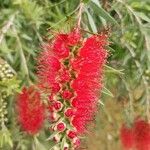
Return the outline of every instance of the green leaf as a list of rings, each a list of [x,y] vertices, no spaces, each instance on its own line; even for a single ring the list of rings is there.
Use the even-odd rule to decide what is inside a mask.
[[[101,7],[100,2],[99,4],[99,0],[90,0],[93,2],[100,7]]]
[[[106,72],[111,72],[117,74],[124,74],[123,71],[124,70],[118,70],[107,65],[105,65],[106,70],[107,68]]]
[[[83,0],[83,3],[87,3],[91,0]]]
[[[86,8],[87,17],[88,15],[89,24],[91,28],[94,33],[97,33],[97,29],[93,18],[87,9]]]
[[[115,19],[107,12],[101,7],[94,3],[95,2],[90,2],[90,4],[89,4],[93,9],[96,13],[97,11],[97,15],[98,14],[102,17],[106,19],[108,21],[115,25],[119,26],[119,25]]]
[[[66,137],[63,137],[61,144],[61,149],[63,150],[64,148],[64,146],[66,142]]]
[[[150,23],[150,19],[147,15],[142,12],[135,12],[136,15],[142,19]]]
[[[102,90],[102,94],[103,93],[112,97],[114,97],[114,96],[105,86]]]
[[[51,135],[50,134],[49,138],[45,139],[48,141],[54,138],[55,136],[56,135],[60,132],[56,131]]]
[[[7,129],[5,125],[3,125],[1,130],[0,131],[0,147],[2,147],[6,144],[7,144],[12,148],[13,147],[13,143],[11,138],[11,134],[8,129]]]
[[[38,137],[34,137],[35,147],[36,145],[36,150],[46,150],[46,149],[42,143],[40,143],[38,139],[36,138]]]

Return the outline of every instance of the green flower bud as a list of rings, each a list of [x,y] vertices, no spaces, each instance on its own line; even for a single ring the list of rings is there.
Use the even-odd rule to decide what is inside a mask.
[[[4,80],[12,78],[14,75],[14,73],[12,69],[8,63],[0,58],[0,80],[3,80],[4,82]]]

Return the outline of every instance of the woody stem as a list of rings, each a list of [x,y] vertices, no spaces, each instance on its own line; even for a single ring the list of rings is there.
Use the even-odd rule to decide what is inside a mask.
[[[81,22],[82,14],[84,3],[82,1],[79,5],[79,9],[78,18],[77,27],[80,27]]]

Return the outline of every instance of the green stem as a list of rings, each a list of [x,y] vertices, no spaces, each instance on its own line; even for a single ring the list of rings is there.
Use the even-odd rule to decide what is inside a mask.
[[[30,83],[29,72],[26,59],[24,54],[21,42],[16,30],[15,26],[13,26],[13,30],[16,37],[17,42],[18,44],[20,55],[22,62],[23,69],[28,82]]]

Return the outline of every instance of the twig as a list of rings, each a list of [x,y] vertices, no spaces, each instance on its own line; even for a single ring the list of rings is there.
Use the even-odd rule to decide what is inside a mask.
[[[82,14],[84,3],[82,1],[79,5],[79,9],[78,18],[77,27],[80,27],[81,22]]]
[[[0,44],[1,44],[4,37],[4,36],[9,29],[13,23],[15,16],[16,12],[14,15],[12,15],[8,21],[3,27],[0,32]]]
[[[11,26],[13,27],[14,34],[15,34],[18,45],[20,53],[21,58],[24,71],[25,71],[25,75],[27,76],[27,80],[29,81],[29,73],[27,65],[27,62],[23,51],[21,42],[16,30],[15,26]]]
[[[132,122],[134,118],[134,113],[133,100],[134,102],[132,91],[131,93],[131,89],[128,85],[124,79],[121,80],[123,81],[127,91],[128,91],[129,101],[129,116],[128,116],[130,120],[128,121]]]
[[[150,98],[149,93],[150,95],[150,90],[147,82],[144,76],[142,78],[144,86],[145,86],[146,92],[146,114],[149,124],[150,122]]]
[[[146,88],[146,105],[147,103],[146,113],[147,115],[148,121],[150,124],[150,87],[149,87],[145,77],[143,75],[143,81]],[[150,50],[150,46],[148,37],[147,36],[145,32],[145,46],[148,52]],[[149,54],[148,56],[148,62],[150,59]]]
[[[102,4],[104,9],[107,10],[108,10],[108,0],[102,0]]]
[[[149,94],[150,92],[148,84],[146,80],[145,76],[142,75],[144,73],[142,73],[141,64],[136,60],[135,59],[135,52],[131,49],[133,48],[129,47],[126,43],[125,45],[129,51],[137,68],[138,68],[140,75],[141,73],[142,77],[142,81],[145,87],[146,91],[146,101],[145,99],[146,105],[146,114],[149,124],[150,122],[150,105]]]
[[[49,30],[50,30],[55,27],[62,22],[66,21],[69,17],[73,15],[79,8],[79,4],[77,7],[78,8],[76,8],[71,12],[66,15],[66,16],[57,22],[52,26],[46,29]]]

